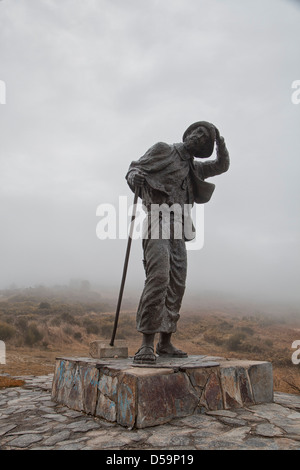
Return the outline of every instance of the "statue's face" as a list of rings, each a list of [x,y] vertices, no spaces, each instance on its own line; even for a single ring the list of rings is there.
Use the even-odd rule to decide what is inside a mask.
[[[201,154],[201,151],[203,147],[208,141],[210,138],[209,131],[204,127],[198,127],[188,135],[185,140],[184,144],[188,151],[192,154]]]

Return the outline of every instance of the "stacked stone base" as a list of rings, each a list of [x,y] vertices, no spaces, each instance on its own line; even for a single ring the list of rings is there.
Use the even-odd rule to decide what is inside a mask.
[[[273,386],[272,365],[268,362],[237,360],[204,356],[191,356],[184,359],[168,359],[158,358],[156,366],[134,366],[131,359],[118,359],[104,360],[85,358],[63,357],[57,358],[52,388],[52,399],[73,409],[131,428],[143,428],[168,422],[172,419],[186,416],[201,412],[241,407],[273,401]]]

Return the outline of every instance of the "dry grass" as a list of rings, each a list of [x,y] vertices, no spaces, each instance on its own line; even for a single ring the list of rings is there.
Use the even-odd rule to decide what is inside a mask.
[[[25,381],[23,380],[12,378],[13,377],[0,376],[0,389],[4,388],[17,387],[23,386],[25,383]]]

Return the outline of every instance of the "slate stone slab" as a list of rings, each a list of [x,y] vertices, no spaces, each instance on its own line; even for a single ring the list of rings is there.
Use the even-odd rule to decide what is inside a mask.
[[[136,401],[137,396],[136,392],[137,384],[136,376],[127,373],[122,373],[119,380],[118,392],[117,411],[117,422],[122,425],[128,427],[134,427],[136,418]]]
[[[13,447],[25,448],[32,444],[40,441],[43,439],[43,435],[31,434],[25,434],[18,437],[9,442],[9,444],[12,448]]]
[[[274,401],[273,400],[273,383],[272,364],[268,362],[252,361],[244,361],[231,360],[233,361],[220,362],[220,374],[224,400],[224,407],[227,409]]]
[[[238,380],[236,367],[231,366],[221,368],[220,373],[223,391],[224,397],[224,408],[228,409],[242,406],[242,400],[240,392]]]
[[[273,401],[273,385],[272,364],[268,362],[259,362],[261,363],[251,364],[248,371],[253,393],[253,399],[255,403],[262,403],[269,402]]]
[[[250,405],[255,403],[253,396],[253,391],[250,380],[249,375],[247,368],[243,367],[237,367],[236,369],[237,375],[238,385],[242,402],[243,405]],[[269,400],[269,396],[267,400],[267,401],[272,401],[273,397],[273,393]],[[271,381],[273,380],[272,373],[271,375]],[[272,389],[274,384],[270,384]]]
[[[116,402],[112,400],[106,396],[102,394],[100,394],[98,400],[96,408],[95,415],[100,418],[103,418],[110,422],[115,422],[117,418],[117,407]]]
[[[176,417],[186,416],[194,413],[199,401],[199,397],[193,388],[186,374],[178,371],[177,373],[139,377],[137,381],[137,392],[139,397],[136,421],[136,427],[142,428],[167,422]]]
[[[218,375],[214,372],[212,372],[209,377],[204,390],[203,397],[204,398],[206,403],[209,410],[217,410],[222,409],[224,408],[222,395],[222,391],[220,381]]]

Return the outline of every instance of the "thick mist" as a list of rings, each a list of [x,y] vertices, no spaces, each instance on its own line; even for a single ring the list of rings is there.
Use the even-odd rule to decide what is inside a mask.
[[[0,105],[1,140],[0,159],[0,209],[1,231],[0,258],[1,262],[0,287],[68,284],[71,279],[84,279],[105,292],[117,292],[120,283],[127,240],[100,240],[96,234],[98,206],[105,203],[113,204],[118,214],[119,196],[128,196],[128,208],[134,198],[124,178],[131,161],[137,159],[156,141],[178,142],[189,124],[202,119],[213,122],[225,138],[231,159],[230,171],[210,180],[217,185],[213,198],[204,208],[204,244],[202,249],[188,251],[188,273],[186,299],[213,293],[268,301],[299,302],[299,204],[300,142],[299,138],[300,106],[292,83],[299,79],[300,8],[297,2],[278,0],[233,1],[221,2],[217,0],[109,1],[34,0],[22,2],[12,0],[0,2],[0,78],[5,84],[5,98]],[[126,296],[137,298],[144,282],[141,240],[133,240],[125,292]]]

